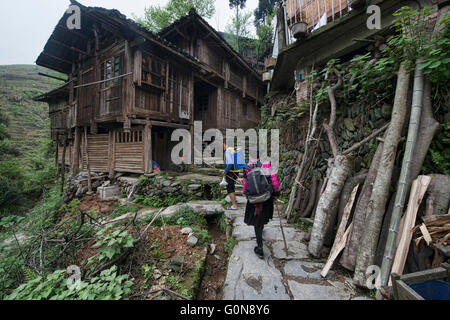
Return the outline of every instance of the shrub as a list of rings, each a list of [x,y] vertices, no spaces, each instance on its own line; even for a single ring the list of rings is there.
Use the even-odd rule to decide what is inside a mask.
[[[7,212],[11,207],[15,206],[19,199],[20,199],[20,194],[21,196],[19,189],[15,183],[9,179],[4,177],[0,176],[0,217],[2,212]]]
[[[117,266],[114,266],[109,269],[102,271],[99,277],[96,277],[87,282],[81,281],[69,286],[69,279],[66,279],[66,270],[58,270],[46,276],[39,276],[33,280],[26,282],[13,291],[10,295],[6,297],[6,300],[115,300],[124,299],[131,291],[132,282],[128,280],[128,275],[117,275]]]
[[[202,227],[206,227],[207,225],[206,221],[203,216],[199,213],[193,210],[191,207],[187,206],[182,206],[170,219],[169,224],[174,224],[179,226],[182,228],[187,227],[191,227],[196,225],[200,225]]]
[[[134,213],[138,211],[140,209],[136,206],[132,205],[122,205],[113,211],[111,215],[112,218],[116,218],[128,213],[132,212]]]

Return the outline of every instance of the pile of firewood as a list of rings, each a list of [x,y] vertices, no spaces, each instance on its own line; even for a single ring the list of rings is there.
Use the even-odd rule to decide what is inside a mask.
[[[432,244],[439,246],[440,245],[450,245],[450,213],[446,215],[427,215],[421,218],[423,222],[421,225],[417,225],[414,229],[415,236],[415,243],[417,247],[423,239],[429,247]]]

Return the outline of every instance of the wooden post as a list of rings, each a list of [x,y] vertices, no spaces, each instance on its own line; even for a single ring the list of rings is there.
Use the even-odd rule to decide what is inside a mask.
[[[56,135],[56,149],[55,162],[57,173],[56,177],[59,177],[59,142],[58,135]]]
[[[65,168],[65,160],[67,145],[67,132],[65,132],[64,136],[64,140],[62,156],[61,161],[61,183],[60,190],[61,194],[63,193],[64,189]]]
[[[109,178],[111,179],[114,177],[115,171],[114,172],[115,164],[115,131],[111,130],[109,132]]]
[[[153,164],[152,143],[152,127],[151,123],[149,119],[148,118],[145,127],[145,133],[144,131],[145,137],[144,144],[145,142],[144,148],[145,158],[146,160],[144,165],[145,169],[145,173],[149,174],[153,172]]]
[[[87,128],[85,125],[84,130],[85,151],[86,159],[86,164],[88,175],[88,193],[91,194],[92,194],[92,187],[91,174],[89,162],[88,147],[88,141]]]
[[[80,144],[80,128],[78,127],[75,128],[75,133],[73,150],[72,157],[73,155],[72,167],[72,171],[74,176],[78,174],[79,172],[79,168],[80,162],[79,164]]]

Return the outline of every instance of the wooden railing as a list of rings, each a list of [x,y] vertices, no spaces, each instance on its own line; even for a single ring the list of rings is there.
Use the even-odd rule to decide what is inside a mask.
[[[288,35],[287,40],[289,45],[295,40],[291,31],[292,26],[297,23],[302,22],[307,24],[307,29],[309,32],[313,32],[324,25],[342,17],[350,11],[350,0],[283,0],[284,11],[285,15],[285,24],[288,30]]]

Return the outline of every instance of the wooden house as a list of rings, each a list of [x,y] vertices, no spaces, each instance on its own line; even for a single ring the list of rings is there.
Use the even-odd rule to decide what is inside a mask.
[[[193,131],[194,121],[202,121],[204,130],[211,128],[225,129],[255,127],[261,118],[259,110],[265,94],[265,87],[260,75],[240,56],[236,53],[210,25],[193,10],[188,15],[157,34],[152,33],[126,17],[116,10],[84,6],[72,0],[71,4],[80,7],[81,29],[69,29],[66,23],[71,14],[64,14],[37,60],[36,64],[68,75],[68,81],[62,87],[36,98],[49,104],[52,139],[57,140],[59,162],[65,152],[65,163],[76,173],[88,163],[92,171],[114,174],[115,172],[148,173],[152,171],[152,160],[157,161],[164,170],[171,170],[170,150],[174,144],[171,140],[171,133],[178,127]]]

